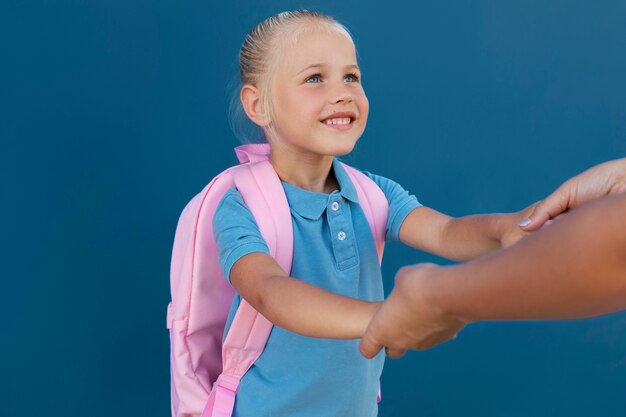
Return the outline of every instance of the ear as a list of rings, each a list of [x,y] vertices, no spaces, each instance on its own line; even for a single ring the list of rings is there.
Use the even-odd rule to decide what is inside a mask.
[[[247,84],[242,87],[240,94],[240,99],[244,110],[248,117],[256,124],[261,127],[264,127],[268,125],[270,121],[266,109],[263,109],[259,90],[254,85]]]

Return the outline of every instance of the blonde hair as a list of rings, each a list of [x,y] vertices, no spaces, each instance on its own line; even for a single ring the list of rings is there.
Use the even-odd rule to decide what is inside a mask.
[[[326,30],[339,33],[345,36],[354,44],[351,34],[346,27],[331,17],[317,12],[302,9],[298,10],[282,12],[266,19],[253,28],[247,35],[241,47],[239,54],[239,60],[240,84],[231,99],[229,120],[234,133],[242,143],[259,142],[265,141],[276,134],[273,123],[273,111],[271,97],[275,70],[285,48],[296,43],[301,34],[313,28]],[[270,122],[265,128],[254,126],[251,133],[249,129],[242,129],[243,123],[252,124],[244,113],[239,96],[239,92],[242,86],[247,84],[255,86],[260,92],[262,108],[268,113]]]

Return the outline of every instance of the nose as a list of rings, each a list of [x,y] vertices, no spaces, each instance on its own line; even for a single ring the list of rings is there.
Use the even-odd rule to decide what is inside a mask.
[[[332,97],[331,102],[334,103],[350,103],[353,99],[352,94],[349,90],[348,86],[343,82],[333,90],[331,97]]]
[[[348,103],[352,102],[352,95],[348,92],[344,92],[341,94],[336,98],[335,103]]]

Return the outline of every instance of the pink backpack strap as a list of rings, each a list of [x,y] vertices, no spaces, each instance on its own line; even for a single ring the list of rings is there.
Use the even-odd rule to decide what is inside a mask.
[[[371,179],[360,171],[342,163],[356,190],[359,202],[373,233],[380,264],[382,261],[384,247],[388,214],[388,202],[385,195],[378,185]]]
[[[267,160],[271,150],[270,146],[266,142],[261,144],[252,144],[242,145],[235,148],[235,153],[240,163],[242,164],[250,162],[251,163]]]
[[[248,145],[237,148],[239,160],[254,162],[236,167],[231,171],[237,188],[254,217],[261,233],[267,244],[271,254],[285,271],[289,272],[291,268],[293,249],[293,235],[290,210],[279,178],[263,153],[268,149],[267,145]],[[272,323],[251,307],[246,301],[242,300],[233,320],[222,349],[223,371],[215,383],[202,417],[231,417],[236,394],[241,379],[262,353],[272,328]]]

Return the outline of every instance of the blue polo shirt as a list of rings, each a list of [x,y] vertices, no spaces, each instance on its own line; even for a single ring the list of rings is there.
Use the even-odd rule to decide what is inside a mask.
[[[358,340],[335,340],[304,337],[274,325],[263,353],[242,379],[236,399],[234,417],[366,417],[378,415],[377,392],[384,361],[383,352],[372,360],[363,359],[358,350]],[[343,167],[335,159],[333,167],[340,189],[328,194],[310,192],[286,183],[282,183],[290,208],[293,226],[294,248],[291,276],[334,293],[370,301],[383,301],[382,277],[374,241],[366,218],[359,204],[356,191]],[[233,187],[224,196],[217,209],[213,222],[214,233],[219,251],[219,258],[227,278],[234,263],[243,256],[255,252],[270,253],[253,217],[237,190]],[[417,199],[391,180],[364,172],[382,189],[389,203],[386,240],[397,240],[401,224],[409,213],[420,205]],[[225,336],[241,300],[240,295],[235,295],[225,329]]]

